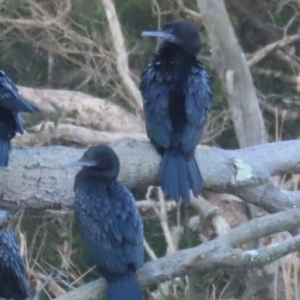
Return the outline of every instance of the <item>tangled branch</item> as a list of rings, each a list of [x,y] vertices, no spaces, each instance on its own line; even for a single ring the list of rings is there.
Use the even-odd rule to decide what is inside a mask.
[[[143,287],[161,283],[176,277],[186,275],[196,271],[211,272],[217,269],[230,267],[241,268],[254,268],[276,260],[283,256],[296,251],[300,249],[300,235],[293,237],[279,244],[272,244],[264,248],[248,250],[244,250],[239,248],[245,243],[273,233],[291,230],[300,226],[300,208],[298,208],[252,220],[237,227],[226,234],[220,236],[214,240],[202,244],[196,247],[178,251],[174,253],[153,261],[146,263],[138,272],[138,279]],[[105,288],[104,280],[100,279],[89,284],[83,286],[74,291],[56,298],[58,300],[81,299],[103,299]]]
[[[132,110],[141,113],[141,98],[136,84],[133,80],[129,71],[128,62],[124,39],[114,9],[113,4],[110,0],[101,1],[107,13],[108,19],[113,35],[113,48],[111,44],[111,38],[109,34],[106,30],[98,30],[99,25],[97,20],[91,20],[91,28],[88,30],[80,24],[75,21],[71,16],[74,4],[71,0],[64,1],[53,1],[46,4],[42,4],[37,1],[25,1],[24,5],[28,13],[25,17],[21,13],[17,14],[7,11],[5,15],[0,16],[0,24],[11,29],[2,37],[11,40],[18,40],[29,42],[37,48],[42,49],[54,57],[61,57],[72,63],[79,70],[82,81],[77,88],[85,85],[89,82],[93,82],[97,86],[105,87],[109,92],[125,101]],[[110,21],[113,16],[113,23]]]

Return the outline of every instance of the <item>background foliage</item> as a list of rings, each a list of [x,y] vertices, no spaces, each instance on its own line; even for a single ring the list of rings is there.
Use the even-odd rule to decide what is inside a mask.
[[[97,0],[55,1],[27,0],[21,2],[17,0],[3,0],[0,4],[1,13],[0,26],[1,30],[0,51],[0,64],[18,84],[39,88],[48,87],[78,90],[97,96],[107,98],[130,109],[127,98],[117,73],[104,10]],[[297,100],[298,90],[297,80],[300,69],[299,50],[299,43],[294,43],[284,48],[284,54],[276,52],[266,55],[264,59],[252,68],[256,86],[264,108],[264,115],[271,140],[296,138],[299,133],[299,104]],[[198,26],[202,36],[203,46],[200,57],[209,70],[210,49],[204,28],[199,18],[189,12],[198,13],[195,1],[141,1],[137,0],[125,1],[117,0],[115,4],[127,45],[130,67],[134,79],[138,84],[140,73],[147,63],[156,46],[154,39],[142,39],[140,35],[142,30],[156,28],[168,21],[179,18],[188,19]],[[299,1],[242,1],[228,0],[226,3],[234,29],[246,55],[288,35],[296,34],[299,30]],[[212,116],[227,110],[227,105],[225,96],[215,74],[211,74],[213,79],[213,91],[214,99]],[[225,148],[232,148],[238,146],[229,120],[213,142]],[[4,20],[14,19],[25,20],[20,26]],[[56,16],[55,20],[46,27],[40,23]],[[293,117],[288,113],[293,111]],[[223,120],[219,117],[218,122]]]

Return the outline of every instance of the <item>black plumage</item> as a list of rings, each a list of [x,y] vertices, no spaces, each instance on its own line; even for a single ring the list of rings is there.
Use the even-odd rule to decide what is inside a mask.
[[[136,277],[136,270],[142,266],[144,260],[143,243],[143,225],[134,198],[127,188],[121,183],[116,180],[119,173],[120,165],[119,160],[116,154],[110,147],[104,145],[100,145],[89,148],[78,162],[72,163],[71,166],[83,166],[76,176],[74,185],[75,197],[75,213],[80,231],[85,245],[92,260],[96,265],[98,270],[108,282],[108,300],[142,300],[141,294]]]
[[[20,112],[27,112],[31,113],[39,110],[36,106],[32,104],[27,100],[19,95],[18,90],[14,84],[11,80],[5,73],[3,70],[0,70],[0,167],[7,167],[9,158],[10,144],[11,139],[14,138],[17,132],[21,134],[24,134],[23,121]]]
[[[166,24],[160,31],[147,31],[142,33],[143,36],[155,36],[160,38],[160,44],[150,63],[142,74],[140,88],[143,98],[147,135],[159,152],[163,156],[159,176],[159,182],[165,194],[177,201],[181,199],[185,202],[189,202],[190,197],[189,190],[193,191],[194,197],[202,193],[202,177],[194,156],[195,147],[201,140],[206,122],[207,112],[210,108],[212,100],[210,78],[202,64],[196,57],[201,47],[200,35],[193,25],[185,21],[174,21]]]
[[[0,298],[10,299],[17,300],[22,300],[28,298],[28,284],[26,278],[26,270],[23,258],[21,257],[19,247],[15,240],[15,236],[12,230],[8,229],[8,217],[6,211],[0,210]]]

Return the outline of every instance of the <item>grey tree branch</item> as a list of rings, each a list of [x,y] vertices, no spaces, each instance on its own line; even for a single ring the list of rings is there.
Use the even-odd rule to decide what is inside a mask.
[[[289,239],[279,244],[272,244],[264,248],[248,250],[245,251],[239,248],[242,244],[261,237],[278,232],[295,229],[300,226],[300,208],[298,208],[252,220],[246,224],[242,224],[228,233],[220,236],[214,240],[204,243],[199,246],[192,248],[178,251],[172,254],[147,263],[139,270],[138,277],[140,284],[144,287],[163,282],[179,276],[183,276],[196,271],[210,272],[218,268],[235,267],[239,268],[244,267],[251,268],[261,266],[271,262],[283,256],[296,251],[300,249],[300,237],[299,235]],[[58,297],[57,300],[81,299],[102,299],[105,288],[104,280],[99,280],[85,285],[70,293]]]
[[[58,123],[68,123],[72,122],[73,124],[87,127],[103,131],[125,132],[138,133],[145,132],[145,127],[144,122],[140,116],[136,116],[118,105],[104,99],[96,98],[82,92],[65,90],[45,89],[35,89],[26,87],[18,86],[19,91],[22,96],[29,100],[40,108],[43,114],[34,114],[29,116],[32,118],[37,118],[42,117],[43,120],[47,119],[54,120]],[[34,122],[26,122],[30,124]],[[26,115],[27,119],[30,117]]]
[[[258,63],[261,60],[267,55],[271,52],[290,44],[300,40],[300,35],[298,34],[294,35],[285,37],[282,39],[268,45],[258,50],[252,54],[250,59],[248,61],[248,66],[251,67]]]
[[[223,192],[237,195],[245,201],[259,206],[272,213],[300,206],[300,192],[284,191],[275,186],[272,181],[272,176],[285,173],[300,173],[300,140],[294,140],[260,145],[238,150],[228,150],[199,146],[196,150],[196,158],[204,179],[204,188],[217,192]],[[0,170],[0,206],[10,208],[22,207],[26,208],[30,207],[38,209],[68,207],[73,205],[73,182],[76,170],[63,170],[63,164],[76,160],[83,154],[84,150],[70,147],[52,146],[29,149],[13,149],[11,156],[9,170]],[[147,187],[157,184],[159,165],[161,159],[151,144],[147,141],[140,141],[125,139],[111,145],[119,156],[122,165],[119,179],[134,192],[141,192],[145,194]]]
[[[254,74],[257,74],[275,78],[277,78],[285,82],[286,82],[298,85],[300,80],[299,76],[291,75],[286,74],[286,72],[275,70],[265,69],[253,67],[251,70]]]
[[[183,0],[176,0],[176,2],[181,10],[187,14],[195,18],[200,19],[201,17],[200,13],[199,13],[196,11],[188,8],[184,5]]]
[[[214,68],[217,72],[227,93],[230,108],[235,130],[240,146],[244,147],[267,142],[267,135],[255,89],[250,71],[244,54],[238,42],[228,16],[223,0],[199,0],[197,1],[202,17],[203,21],[208,33],[210,39],[212,50],[212,57],[211,61]]]
[[[115,142],[123,138],[130,138],[140,140],[147,140],[147,136],[143,133],[133,132],[120,132],[100,131],[87,128],[70,124],[64,124],[62,123],[56,124],[53,122],[42,122],[42,123],[32,128],[30,128],[30,132],[23,135],[19,135],[13,140],[13,145],[18,147],[28,145],[26,146],[35,145],[48,145],[53,143],[53,140],[57,141],[57,140],[61,143],[68,142],[75,143],[84,147],[86,146],[97,145],[102,143],[106,144],[110,143]]]
[[[120,23],[114,5],[113,0],[98,0],[103,5],[106,15],[108,21],[109,27],[111,33],[113,46],[116,54],[117,66],[118,72],[127,91],[129,95],[132,99],[131,101],[135,104],[137,111],[141,112],[143,107],[142,102],[141,95],[137,86],[130,75],[130,72],[128,62],[128,56],[126,51],[125,42],[122,32]]]

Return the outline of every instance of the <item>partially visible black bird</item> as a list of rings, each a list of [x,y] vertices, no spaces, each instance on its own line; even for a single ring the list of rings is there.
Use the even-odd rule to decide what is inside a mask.
[[[202,193],[202,178],[194,154],[195,148],[201,140],[206,122],[207,112],[210,108],[212,100],[210,78],[200,61],[196,57],[201,47],[200,35],[193,25],[185,21],[174,21],[166,24],[160,31],[145,31],[141,35],[160,37],[159,47],[152,60],[142,74],[140,88],[143,98],[147,135],[159,152],[163,156],[159,176],[159,183],[165,194],[177,201],[181,198],[185,203],[190,201],[189,189],[193,191],[194,197]]]
[[[23,121],[20,112],[27,112],[31,113],[39,110],[37,107],[24,98],[19,95],[18,90],[14,84],[11,80],[5,73],[3,70],[0,70],[0,167],[7,167],[9,158],[10,144],[11,139],[15,137],[16,133],[24,134]]]
[[[8,229],[8,215],[6,211],[0,209],[0,298],[10,299],[17,300],[25,300],[28,296],[28,284],[26,278],[26,270],[25,266],[24,261],[21,256],[18,244],[16,243],[15,236],[12,230]]]
[[[83,166],[76,176],[74,185],[75,197],[75,213],[81,234],[85,245],[93,262],[96,264],[98,270],[108,282],[108,300],[141,300],[142,298],[139,286],[136,277],[136,270],[143,265],[144,258],[143,245],[143,225],[134,198],[128,189],[121,183],[116,180],[119,173],[120,165],[119,160],[115,152],[109,147],[105,145],[90,147],[84,154],[80,160],[66,166]]]

